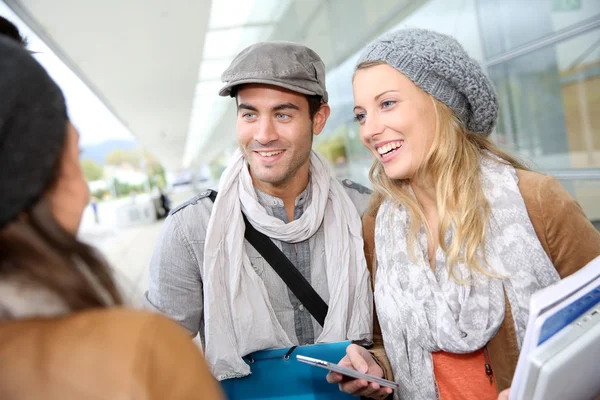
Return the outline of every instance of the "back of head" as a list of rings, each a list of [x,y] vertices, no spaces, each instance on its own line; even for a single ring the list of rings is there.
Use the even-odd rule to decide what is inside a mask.
[[[66,134],[66,125],[68,120],[65,100],[60,89],[36,60],[26,51],[10,39],[0,37],[0,92],[2,96],[0,102],[0,178],[3,188],[9,188],[0,200],[0,228],[12,220],[23,210],[31,208],[40,198],[52,177],[54,167],[61,154]]]
[[[24,47],[28,46],[27,45],[27,41],[20,33],[17,27],[11,22],[4,17],[0,16],[0,37],[4,36],[10,38],[14,40]]]
[[[51,209],[47,195],[57,182],[59,165],[65,153],[65,139],[67,135],[68,119],[64,96],[60,89],[43,68],[26,50],[11,39],[0,38],[0,134],[0,181],[3,191],[0,201],[0,290],[15,285],[33,286],[47,290],[69,310],[76,310],[107,305],[120,301],[106,265],[91,248],[77,241],[73,233],[67,232],[57,221]],[[9,303],[11,298],[0,294],[0,319],[19,317],[17,310],[24,310]],[[25,297],[18,301],[28,301]],[[35,307],[44,305],[30,304]]]

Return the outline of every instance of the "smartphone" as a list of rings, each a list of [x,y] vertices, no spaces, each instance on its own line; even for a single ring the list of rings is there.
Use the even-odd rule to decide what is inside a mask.
[[[389,387],[393,389],[399,389],[399,384],[395,382],[365,374],[352,369],[347,368],[325,361],[300,355],[295,356],[298,361],[314,366],[322,368],[350,377],[358,379],[364,379],[369,382],[374,382],[383,387]]]

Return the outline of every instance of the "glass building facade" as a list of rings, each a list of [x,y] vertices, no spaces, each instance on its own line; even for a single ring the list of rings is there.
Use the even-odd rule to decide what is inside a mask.
[[[321,55],[327,67],[327,82],[332,113],[325,130],[315,141],[316,149],[326,155],[338,170],[340,177],[348,177],[367,185],[372,156],[360,143],[357,126],[353,119],[352,75],[360,52],[369,42],[388,31],[409,27],[427,28],[451,35],[458,39],[471,56],[481,63],[497,89],[501,106],[499,120],[492,137],[501,147],[517,155],[535,170],[555,175],[580,204],[591,220],[600,222],[600,0],[417,0],[313,0],[291,1],[257,0],[250,15],[257,20],[248,22],[244,29],[254,29],[254,34],[240,35],[239,50],[258,40],[289,40],[304,43]],[[232,129],[235,110],[229,108],[215,127],[218,131]],[[225,149],[222,154],[230,154],[231,149]]]

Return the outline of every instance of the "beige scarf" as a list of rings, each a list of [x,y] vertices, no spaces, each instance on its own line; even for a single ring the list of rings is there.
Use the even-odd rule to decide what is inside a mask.
[[[245,228],[242,211],[256,229],[271,238],[283,242],[294,243],[310,239],[323,224],[326,243],[326,271],[330,296],[329,309],[322,332],[315,342],[331,342],[347,340],[372,340],[372,296],[363,248],[361,219],[355,207],[341,185],[333,175],[327,161],[313,151],[310,158],[312,200],[300,218],[287,224],[277,218],[270,216],[258,201],[245,160],[238,149],[232,164],[222,175],[219,186],[219,194],[213,208],[206,235],[203,271],[204,293],[205,355],[215,377],[220,380],[248,375],[251,371],[241,357],[255,351],[272,348],[289,347],[293,345],[278,321],[271,305],[262,279],[256,274],[244,249],[244,236]]]

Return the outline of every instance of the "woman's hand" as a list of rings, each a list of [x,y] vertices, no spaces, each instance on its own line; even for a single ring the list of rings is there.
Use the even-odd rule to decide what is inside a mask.
[[[374,382],[369,382],[364,379],[358,379],[347,377],[335,372],[329,372],[326,380],[330,383],[338,383],[341,391],[356,396],[363,396],[375,399],[383,399],[392,393],[392,389],[387,387],[382,387],[378,384]],[[374,377],[383,378],[383,371],[367,350],[362,347],[355,344],[350,344],[346,350],[347,355],[337,364],[343,367],[353,369],[359,372],[374,376]]]
[[[498,400],[509,400],[509,396],[510,388],[503,391],[499,394]]]

